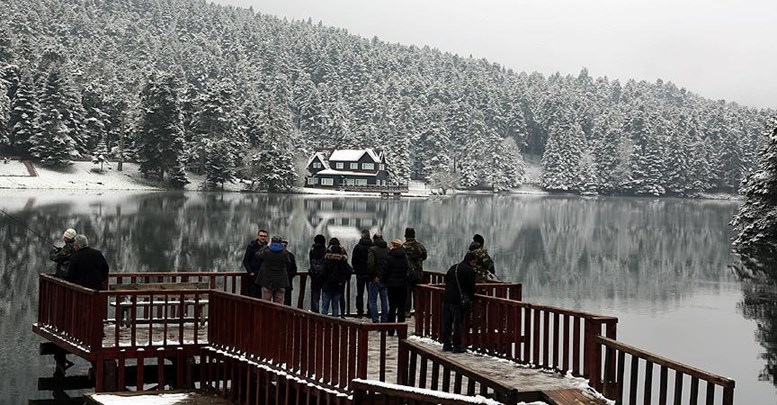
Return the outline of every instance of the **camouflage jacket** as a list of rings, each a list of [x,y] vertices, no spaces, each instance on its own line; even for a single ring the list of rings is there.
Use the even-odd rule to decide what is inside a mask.
[[[413,266],[416,272],[421,276],[423,271],[423,261],[427,259],[427,252],[423,244],[419,242],[413,238],[407,238],[402,247],[406,251],[408,259]]]
[[[56,270],[55,275],[58,277],[66,277],[68,273],[69,265],[71,256],[75,251],[72,243],[67,243],[61,248],[55,248],[51,250],[49,254],[49,258],[56,263]]]
[[[477,259],[476,265],[474,266],[476,282],[479,283],[484,283],[489,281],[489,273],[495,274],[495,267],[492,259],[488,253],[486,248],[482,247],[479,243],[473,242],[470,246],[469,250],[473,252],[476,255]]]

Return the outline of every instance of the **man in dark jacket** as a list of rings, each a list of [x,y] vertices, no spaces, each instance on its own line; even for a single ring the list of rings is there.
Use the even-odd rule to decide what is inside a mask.
[[[258,283],[261,287],[261,299],[282,304],[284,301],[285,290],[289,287],[289,281],[287,271],[287,266],[289,261],[288,254],[285,250],[280,237],[274,236],[269,247],[256,253],[261,261],[261,267],[257,279]]]
[[[371,319],[373,323],[383,322],[387,322],[389,309],[388,302],[387,290],[385,286],[381,281],[384,266],[390,250],[381,233],[376,233],[373,237],[373,241],[374,245],[368,250],[368,262],[369,292],[368,305]],[[380,295],[381,308],[380,312],[378,312],[377,301]]]
[[[327,315],[331,303],[332,309],[332,316],[338,317],[346,313],[342,307],[342,299],[346,284],[350,278],[352,270],[347,260],[347,255],[345,251],[341,246],[337,238],[331,238],[324,261],[324,269],[325,279],[322,286],[322,313]]]
[[[473,237],[473,241],[469,247],[469,251],[475,254],[476,258],[476,263],[474,267],[476,282],[481,283],[487,283],[490,277],[495,277],[495,267],[493,261],[484,245],[484,240],[483,236],[479,234],[475,234]]]
[[[361,318],[367,312],[364,308],[364,292],[366,284],[369,282],[369,278],[367,265],[368,259],[368,253],[373,244],[369,231],[365,229],[361,233],[361,238],[358,244],[353,248],[351,262],[353,270],[356,276],[357,286],[356,305],[357,317]]]
[[[311,286],[311,312],[320,313],[321,294],[324,277],[324,260],[326,253],[326,240],[324,236],[319,234],[314,237],[314,243],[309,252],[309,268],[308,272]]]
[[[288,241],[283,239],[282,243],[284,248],[288,255],[287,273],[289,280],[289,286],[284,295],[284,304],[290,306],[292,305],[293,278],[297,276],[298,271],[297,266],[294,254],[288,250]]]
[[[260,298],[260,289],[256,283],[257,276],[261,266],[261,258],[256,254],[267,247],[268,230],[260,229],[257,234],[257,238],[249,242],[242,263],[248,274],[249,280],[249,288],[248,295],[255,298]]]
[[[109,267],[105,258],[102,253],[98,250],[88,247],[88,239],[83,235],[75,235],[73,246],[74,244],[75,253],[71,256],[69,270],[66,280],[90,289],[101,290],[104,288],[108,278]]]
[[[74,239],[77,233],[74,229],[70,228],[64,232],[63,236],[64,246],[61,248],[56,247],[52,249],[49,255],[49,258],[56,263],[55,277],[66,278],[68,272],[70,259],[75,251],[73,244],[74,243]]]
[[[405,230],[405,241],[402,246],[406,253],[410,263],[413,267],[416,274],[416,280],[421,280],[423,277],[423,263],[427,258],[427,252],[425,246],[415,239],[416,234],[415,229],[411,227],[407,227]],[[409,280],[407,287],[408,290],[406,295],[405,312],[406,317],[410,317],[410,313],[413,303],[413,294],[416,284],[415,280]]]
[[[408,287],[407,276],[410,266],[406,252],[402,247],[402,240],[396,239],[391,241],[390,246],[390,250],[386,260],[381,278],[381,282],[386,286],[389,304],[388,322],[405,322],[405,301]]]
[[[452,351],[455,353],[462,353],[466,351],[462,346],[462,323],[465,315],[469,308],[462,307],[462,296],[465,295],[473,302],[475,297],[475,273],[473,267],[478,259],[473,252],[467,252],[462,262],[451,267],[446,274],[445,281],[446,286],[443,298],[443,309],[441,329],[441,342],[443,345],[442,351]]]

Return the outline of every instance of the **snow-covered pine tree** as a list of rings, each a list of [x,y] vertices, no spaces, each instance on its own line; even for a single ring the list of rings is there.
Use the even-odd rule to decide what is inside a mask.
[[[30,149],[40,130],[38,118],[40,114],[40,108],[35,84],[33,78],[33,73],[29,70],[24,70],[15,97],[12,102],[9,121],[11,127],[9,139],[9,145],[13,148],[20,154],[26,156],[30,155]]]
[[[214,188],[219,186],[223,189],[224,183],[235,181],[233,159],[231,155],[231,147],[229,139],[222,139],[207,142],[210,143],[206,146],[207,156],[205,164],[206,188]]]
[[[182,118],[177,89],[177,80],[172,75],[161,73],[154,73],[149,76],[141,94],[140,120],[137,147],[138,158],[140,165],[139,169],[145,177],[154,177],[161,181],[165,178],[165,172],[169,174],[171,184],[175,187],[183,187],[187,182],[182,160],[184,145],[182,126]]]
[[[629,165],[628,158],[631,153],[621,153],[625,143],[623,136],[623,116],[618,108],[610,108],[594,118],[592,131],[593,145],[591,146],[596,169],[595,177],[598,181],[597,188],[598,192],[609,194],[621,189],[624,184],[628,181],[629,173],[627,169]]]
[[[196,103],[198,107],[195,113],[192,128],[194,135],[189,143],[190,147],[187,151],[189,167],[202,174],[205,170],[206,161],[213,158],[211,148],[217,145],[219,157],[222,152],[227,153],[222,157],[229,158],[224,167],[233,168],[235,163],[230,157],[236,152],[229,150],[230,143],[217,142],[223,139],[230,140],[236,140],[240,137],[237,120],[234,114],[237,109],[234,98],[235,84],[230,80],[209,82],[205,92]]]
[[[31,154],[45,166],[64,166],[72,164],[71,158],[75,153],[74,141],[70,138],[68,129],[62,111],[68,107],[65,98],[64,82],[59,68],[53,68],[48,74],[41,94],[40,105],[40,132],[32,141]]]
[[[0,79],[0,147],[4,147],[9,146],[9,135],[10,133],[9,120],[11,105],[10,100],[7,95],[7,86],[4,80]]]
[[[663,128],[659,118],[647,111],[648,106],[642,105],[633,114],[625,125],[626,130],[634,140],[634,148],[631,160],[631,177],[629,186],[631,191],[638,195],[650,195],[659,196],[664,194],[666,190],[663,186],[665,165],[663,149]]]
[[[104,165],[108,159],[108,150],[107,145],[103,137],[98,143],[92,153],[92,164],[100,164],[100,172],[104,172]]]
[[[502,192],[520,186],[523,181],[525,168],[525,164],[515,140],[512,136],[502,140],[496,139],[492,140],[491,152],[493,163],[491,170],[487,169],[486,182],[490,184],[494,192]]]
[[[732,223],[734,230],[737,235],[733,243],[734,248],[739,254],[744,265],[753,272],[767,275],[772,279],[777,279],[777,119],[772,119],[770,125],[773,129],[768,136],[768,142],[762,150],[757,170],[748,175],[742,188],[742,192],[745,197],[745,201],[740,207]]]
[[[543,173],[542,184],[545,189],[561,191],[579,190],[581,179],[580,168],[584,150],[584,136],[582,128],[577,121],[568,116],[559,120],[548,130],[548,140],[542,158]]]

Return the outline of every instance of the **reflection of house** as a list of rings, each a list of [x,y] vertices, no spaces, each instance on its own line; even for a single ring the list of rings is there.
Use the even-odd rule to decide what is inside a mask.
[[[305,208],[309,223],[313,229],[313,232],[322,234],[328,237],[338,237],[342,241],[347,240],[353,242],[358,241],[361,229],[367,229],[373,232],[382,228],[386,210],[386,201],[378,200],[325,199],[305,199]]]
[[[339,149],[330,152],[324,151],[314,153],[308,161],[307,168],[310,174],[306,179],[306,186],[311,187],[369,186],[387,186],[388,175],[385,160],[383,153],[377,154],[371,148],[367,149]]]

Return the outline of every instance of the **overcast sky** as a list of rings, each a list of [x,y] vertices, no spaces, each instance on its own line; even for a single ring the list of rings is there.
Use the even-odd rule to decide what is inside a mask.
[[[607,76],[611,79],[665,80],[712,99],[723,99],[757,107],[777,108],[777,0],[429,0],[215,0],[219,3],[253,8],[257,12],[295,19],[312,18],[314,22],[322,21],[325,25],[346,28],[351,33],[369,38],[376,36],[385,41],[429,46],[464,56],[483,57],[519,71],[537,71],[547,75],[557,72],[577,74],[584,65],[592,76]]]

